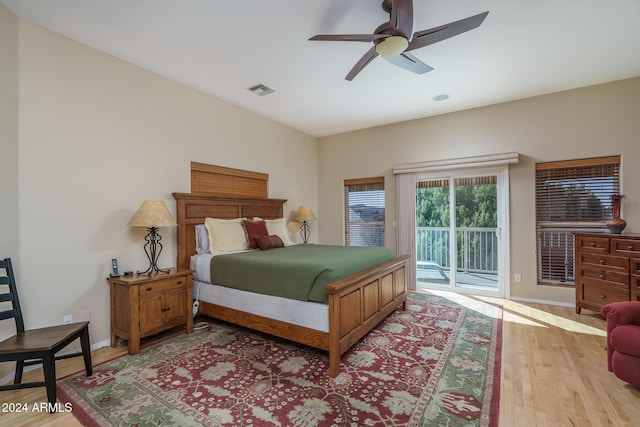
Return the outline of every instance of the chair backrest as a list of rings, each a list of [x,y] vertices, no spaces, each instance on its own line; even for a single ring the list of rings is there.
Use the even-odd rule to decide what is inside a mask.
[[[24,323],[18,296],[15,278],[10,258],[6,258],[0,261],[0,270],[4,269],[4,275],[0,274],[0,285],[8,285],[8,292],[5,292],[5,289],[0,288],[0,302],[11,301],[12,308],[0,312],[0,321],[11,318],[15,319],[17,333],[21,333],[24,332]]]

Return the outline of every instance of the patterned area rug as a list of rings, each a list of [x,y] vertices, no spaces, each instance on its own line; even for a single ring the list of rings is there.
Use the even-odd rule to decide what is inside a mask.
[[[141,350],[138,355],[121,357],[94,367],[94,376],[87,378],[82,371],[57,382],[60,401],[72,403],[74,415],[84,424],[90,426],[158,425],[163,426],[478,426],[498,426],[499,383],[502,318],[502,308],[464,297],[447,298],[433,294],[410,294],[407,311],[397,310],[342,356],[341,374],[334,379],[328,376],[328,359],[323,352],[224,323],[215,321],[207,329],[176,337]]]

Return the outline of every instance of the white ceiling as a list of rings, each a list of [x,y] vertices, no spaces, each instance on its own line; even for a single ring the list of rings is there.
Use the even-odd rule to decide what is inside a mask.
[[[411,53],[436,70],[420,76],[397,67],[378,57],[350,83],[343,78],[372,44],[356,42],[312,42],[307,39],[316,34],[370,33],[390,17],[381,8],[380,0],[1,0],[5,6],[19,17],[241,107],[317,137],[486,105],[616,80],[640,76],[640,0],[414,0],[414,31],[424,30],[486,11],[490,14],[479,28]],[[246,89],[258,83],[271,87],[275,93],[260,97]],[[443,94],[449,95],[449,100],[437,102],[431,98]]]

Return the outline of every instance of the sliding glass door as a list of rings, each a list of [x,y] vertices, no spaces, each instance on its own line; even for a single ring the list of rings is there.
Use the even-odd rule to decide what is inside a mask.
[[[419,175],[416,185],[416,274],[418,287],[446,289],[481,294],[504,296],[503,273],[503,256],[505,252],[503,234],[505,220],[504,216],[505,196],[504,173],[502,169],[473,171],[456,171],[455,175]]]

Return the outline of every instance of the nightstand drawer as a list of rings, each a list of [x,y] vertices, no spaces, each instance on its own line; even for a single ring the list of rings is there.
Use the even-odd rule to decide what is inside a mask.
[[[184,277],[178,277],[176,278],[172,278],[161,280],[139,285],[139,295],[142,296],[152,295],[158,293],[163,293],[169,290],[184,287],[186,282]]]

